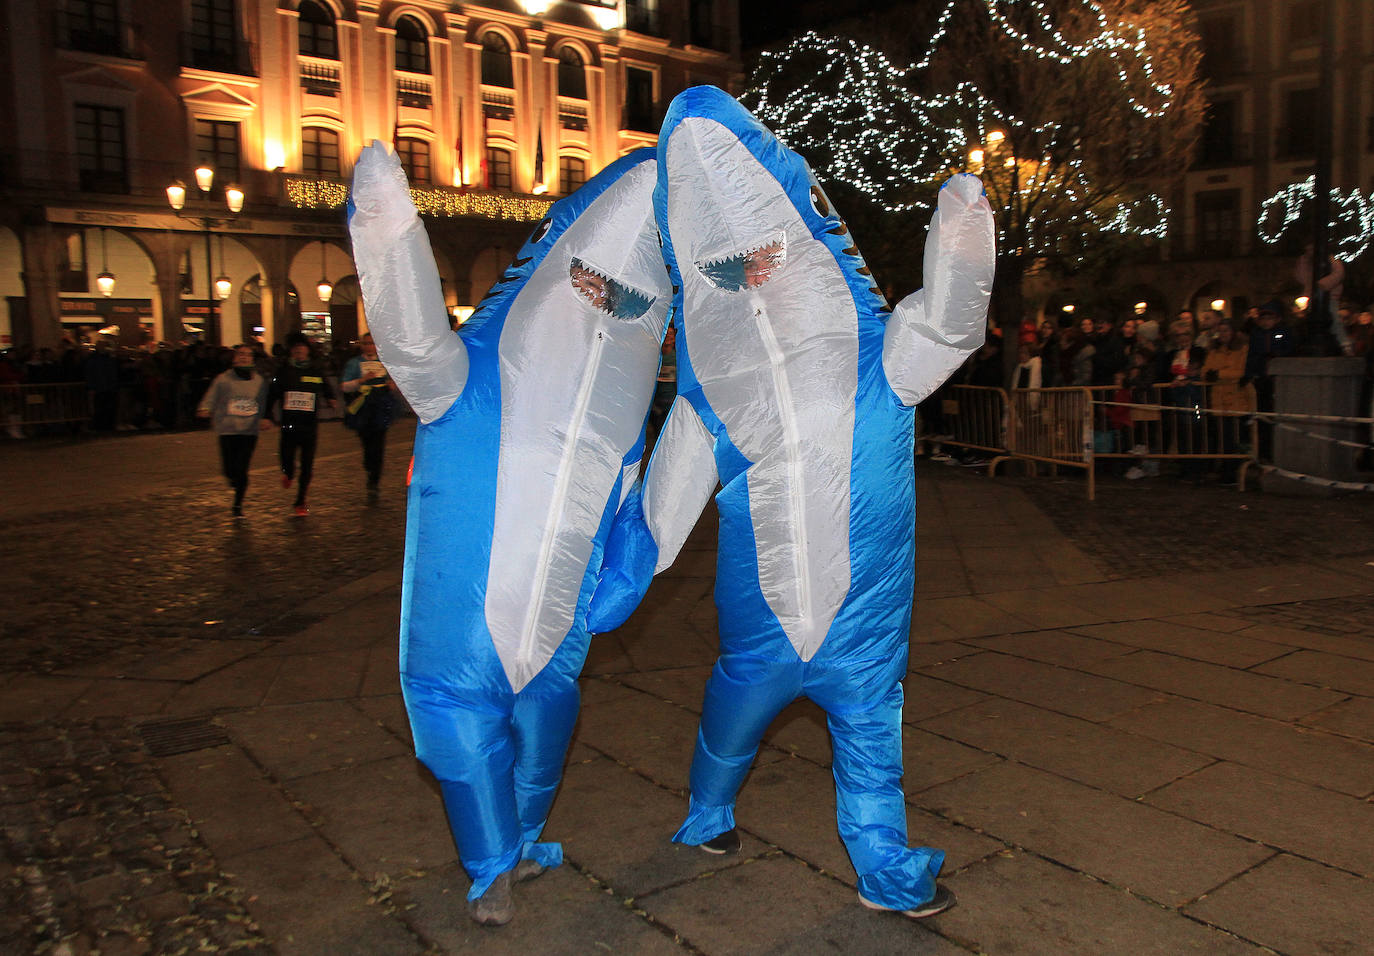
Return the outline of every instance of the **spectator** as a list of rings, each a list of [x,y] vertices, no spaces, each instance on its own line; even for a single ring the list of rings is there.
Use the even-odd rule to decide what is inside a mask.
[[[1244,336],[1237,332],[1229,319],[1223,319],[1215,325],[1216,343],[1208,352],[1203,368],[1203,377],[1210,387],[1209,406],[1213,410],[1231,412],[1248,412],[1254,410],[1253,390],[1248,386],[1242,386],[1248,355],[1248,345]],[[1227,455],[1237,454],[1241,446],[1240,437],[1244,422],[1240,417],[1212,416],[1209,420],[1211,432],[1211,446]],[[1221,481],[1226,484],[1235,484],[1238,465],[1237,461],[1225,460],[1221,468]]]
[[[1257,409],[1261,412],[1274,412],[1274,383],[1269,371],[1270,361],[1274,358],[1292,356],[1295,350],[1294,337],[1283,323],[1284,308],[1280,300],[1271,300],[1258,308],[1256,320],[1257,327],[1250,336],[1244,376],[1241,384],[1253,384]],[[1259,458],[1268,460],[1272,457],[1273,424],[1262,421],[1259,427]]]
[[[341,390],[352,399],[347,403],[344,424],[358,433],[363,453],[363,464],[367,477],[367,493],[370,501],[378,496],[386,433],[391,423],[393,398],[390,378],[380,360],[371,333],[365,333],[362,338],[360,355],[351,358],[346,364],[342,373]]]

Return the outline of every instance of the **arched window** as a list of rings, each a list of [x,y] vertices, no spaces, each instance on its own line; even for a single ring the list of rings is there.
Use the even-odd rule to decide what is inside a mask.
[[[395,69],[402,71],[426,74],[430,73],[428,38],[426,30],[416,18],[409,16],[403,16],[396,22],[395,53]]]
[[[514,87],[510,45],[502,35],[493,31],[485,34],[482,41],[481,68],[481,82],[486,85],[508,88]]]
[[[429,143],[424,140],[403,137],[396,140],[396,151],[411,184],[427,184],[431,183]]]
[[[338,59],[335,25],[331,12],[321,4],[310,0],[301,0],[298,10],[299,14],[298,30],[299,42],[299,52],[304,55],[332,59]]]
[[[567,156],[561,156],[559,162],[559,193],[565,195],[572,193],[586,182],[586,163],[583,159]]]
[[[338,177],[340,173],[339,150],[339,134],[331,129],[319,127],[305,127],[301,129],[302,137],[302,174],[323,177]]]
[[[581,54],[573,46],[564,46],[559,53],[558,78],[558,92],[560,96],[585,100],[587,98],[586,75],[585,67]]]
[[[487,188],[498,189],[511,189],[511,152],[505,149],[490,147],[487,150]]]

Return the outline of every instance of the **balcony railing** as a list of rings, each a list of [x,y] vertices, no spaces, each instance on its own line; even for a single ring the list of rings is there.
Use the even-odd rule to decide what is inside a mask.
[[[429,109],[432,104],[433,83],[431,78],[423,76],[410,74],[398,74],[396,78],[397,105],[401,107],[420,109]]]
[[[138,32],[133,25],[119,22],[111,22],[98,25],[90,23],[86,18],[79,18],[64,10],[56,12],[55,35],[58,47],[62,49],[127,58],[136,58]]]
[[[515,99],[512,94],[500,92],[484,87],[482,91],[482,99],[484,116],[488,119],[509,120],[513,119],[515,112]]]
[[[586,105],[567,101],[560,98],[559,105],[559,125],[562,129],[585,131],[588,126],[588,110]]]
[[[184,66],[210,71],[245,76],[257,76],[253,45],[244,40],[213,37],[186,32],[181,35],[181,61]]]
[[[340,67],[336,64],[322,63],[314,58],[300,57],[300,79],[301,87],[307,94],[329,97],[338,97],[341,86],[341,76]]]

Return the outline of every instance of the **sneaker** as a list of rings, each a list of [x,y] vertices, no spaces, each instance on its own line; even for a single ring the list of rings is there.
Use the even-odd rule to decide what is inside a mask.
[[[953,460],[952,456],[943,452],[937,452],[929,455],[929,460],[935,462],[952,462]]]
[[[231,507],[231,514],[233,518],[241,519],[245,516],[241,505],[236,504]]]
[[[956,899],[954,893],[943,885],[937,885],[935,893],[932,899],[921,905],[909,910],[895,910],[870,901],[859,894],[859,901],[864,907],[875,910],[891,912],[896,912],[913,919],[921,919],[933,916],[946,911],[956,905]]]
[[[293,513],[295,517],[303,517],[308,516],[309,511],[306,505],[302,504],[294,505]]]
[[[725,855],[737,853],[741,847],[741,839],[736,829],[731,829],[699,845],[700,849],[710,854],[717,855]]]
[[[546,867],[533,860],[522,859],[511,872],[513,881],[517,883],[531,881],[542,875],[546,871]]]
[[[508,923],[514,917],[514,905],[511,890],[511,871],[500,875],[480,898],[469,901],[469,912],[473,920],[481,925],[498,926]]]
[[[1138,466],[1133,466],[1125,472],[1124,477],[1129,480],[1138,480],[1145,477],[1145,472]]]
[[[291,485],[293,480],[291,476],[284,474],[281,477],[281,486],[284,488],[289,488]]]

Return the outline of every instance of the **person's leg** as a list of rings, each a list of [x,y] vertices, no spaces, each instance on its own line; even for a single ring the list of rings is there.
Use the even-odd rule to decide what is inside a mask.
[[[541,682],[537,679],[516,697],[512,720],[515,744],[514,778],[517,809],[523,842],[522,857],[544,867],[557,865],[562,859],[561,848],[556,844],[538,844],[559,783],[580,705],[580,693],[575,679]]]
[[[901,683],[894,683],[880,698],[859,709],[832,710],[827,714],[833,749],[833,772],[836,788],[838,829],[857,874],[860,899],[878,908],[902,911],[915,910],[935,898],[936,878],[946,854],[938,849],[907,846],[906,807],[901,785],[902,771],[901,719],[903,695]]]
[[[516,748],[512,724],[512,699],[464,692],[453,693],[403,678],[404,697],[414,738],[416,754],[439,782],[449,823],[461,863],[473,882],[466,898],[476,902],[503,876],[513,870],[520,858],[523,844],[516,795],[514,768]]]
[[[801,693],[802,662],[791,663],[768,661],[753,657],[726,654],[719,658],[706,686],[702,716],[690,774],[690,799],[687,819],[672,839],[676,842],[698,846],[734,828],[734,806],[737,793],[748,771],[765,730],[780,711]]]
[[[318,429],[313,426],[302,429],[296,440],[300,454],[300,463],[297,492],[295,504],[298,508],[305,506],[307,493],[313,474],[313,463],[317,443]]]
[[[386,428],[361,430],[359,436],[362,443],[364,468],[367,475],[367,483],[369,488],[376,488],[379,484],[384,455]]]
[[[284,488],[289,486],[295,475],[295,455],[297,444],[297,436],[295,428],[288,424],[284,423],[279,430],[279,459],[283,478],[282,483]]]

